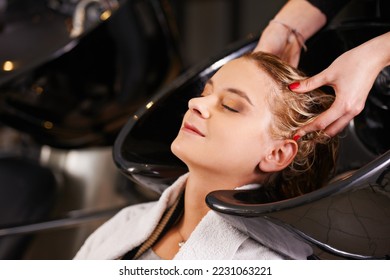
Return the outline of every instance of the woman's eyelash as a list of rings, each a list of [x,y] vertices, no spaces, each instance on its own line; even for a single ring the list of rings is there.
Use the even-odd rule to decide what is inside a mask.
[[[230,111],[235,113],[239,113],[239,111],[235,109],[224,104],[222,104],[223,108],[224,108]]]
[[[231,112],[238,113],[239,113],[239,110],[233,108],[229,106],[222,103],[222,107],[227,110]],[[200,98],[205,97],[211,94],[208,93],[203,91],[199,96]]]

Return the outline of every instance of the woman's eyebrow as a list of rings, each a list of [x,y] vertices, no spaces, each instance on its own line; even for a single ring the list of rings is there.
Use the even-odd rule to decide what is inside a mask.
[[[245,99],[250,105],[254,106],[252,102],[246,93],[238,89],[234,88],[227,88],[226,90],[229,92],[236,94],[241,97]]]
[[[234,94],[236,94],[241,97],[245,99],[250,105],[254,106],[252,102],[246,93],[238,89],[234,88],[228,88],[225,90]],[[209,79],[206,84],[213,86],[213,81],[210,79]]]

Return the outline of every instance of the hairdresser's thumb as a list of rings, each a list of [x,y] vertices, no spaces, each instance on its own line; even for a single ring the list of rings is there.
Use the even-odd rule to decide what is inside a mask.
[[[288,86],[291,91],[298,93],[303,93],[311,91],[320,87],[324,85],[324,80],[322,76],[322,72],[310,78],[292,83]]]

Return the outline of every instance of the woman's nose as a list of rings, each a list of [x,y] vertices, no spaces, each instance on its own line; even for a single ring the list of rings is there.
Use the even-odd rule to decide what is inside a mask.
[[[209,105],[205,97],[196,97],[198,98],[193,98],[189,100],[188,106],[190,110],[194,113],[199,115],[201,117],[206,119],[210,117],[210,107],[209,109],[210,103]]]

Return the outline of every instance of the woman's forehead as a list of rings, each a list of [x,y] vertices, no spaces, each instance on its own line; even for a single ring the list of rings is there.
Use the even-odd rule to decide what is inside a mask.
[[[217,81],[223,78],[230,78],[231,82],[249,81],[250,80],[257,79],[265,75],[265,72],[261,68],[257,66],[255,62],[248,59],[243,58],[239,58],[234,60],[230,61],[221,67],[211,78],[213,82]]]
[[[227,63],[218,70],[211,78],[209,83],[217,87],[219,86],[224,87],[235,87],[243,91],[256,91],[270,89],[271,86],[275,87],[275,82],[267,74],[262,68],[258,66],[256,62],[247,58],[238,58]]]

